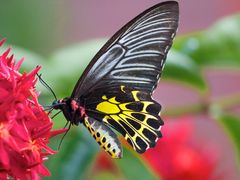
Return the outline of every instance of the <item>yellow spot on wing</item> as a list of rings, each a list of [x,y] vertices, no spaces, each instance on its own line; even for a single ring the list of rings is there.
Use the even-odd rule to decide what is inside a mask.
[[[107,98],[105,94],[103,97],[102,95],[102,99],[107,100]]]
[[[105,101],[100,103],[99,103],[96,108],[98,111],[108,114],[115,114],[120,112],[120,110],[118,106],[109,102]]]
[[[143,108],[142,112],[148,113],[147,110],[146,110],[149,105],[154,104],[152,102],[144,101],[142,101],[143,105],[144,105]]]
[[[125,86],[120,86],[121,91],[125,93],[125,89],[124,91]]]
[[[137,95],[139,91],[132,91],[132,94],[135,101],[140,101],[138,97],[137,96]]]
[[[113,97],[108,100],[108,101],[115,104],[120,104],[120,102],[116,101],[116,97]]]

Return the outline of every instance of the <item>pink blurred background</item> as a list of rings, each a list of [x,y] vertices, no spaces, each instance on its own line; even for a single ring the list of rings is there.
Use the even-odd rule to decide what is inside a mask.
[[[128,21],[142,11],[151,6],[162,1],[156,0],[144,0],[132,1],[126,0],[118,1],[104,0],[96,2],[97,1],[89,0],[90,1],[85,0],[81,1],[77,0],[69,0],[65,6],[63,15],[69,15],[63,19],[65,26],[64,32],[66,33],[65,40],[68,42],[78,42],[81,40],[103,37],[108,37],[112,34]],[[213,0],[209,1],[205,0],[183,0],[179,1],[180,7],[180,21],[179,34],[181,34],[194,31],[198,31],[206,28],[217,20],[225,16],[230,15],[234,13],[240,12],[240,0]]]
[[[7,19],[4,25],[0,28],[3,36],[7,37],[10,43],[44,54],[50,54],[59,48],[63,48],[67,46],[87,40],[99,38],[109,38],[120,28],[127,22],[147,8],[162,1],[152,0],[123,0],[119,1],[105,0],[98,1],[94,0],[48,0],[36,1],[35,6],[27,6],[30,1],[24,0],[25,4],[24,8],[20,6],[14,10],[20,15],[12,18],[13,14],[10,10],[1,15],[2,21],[6,16],[12,20]],[[240,0],[183,0],[179,1],[180,7],[180,20],[178,36],[189,33],[203,30],[207,28],[223,17],[237,13],[240,13]],[[194,115],[194,132],[196,132],[196,143],[205,146],[215,146],[223,152],[219,164],[219,171],[224,170],[223,172],[227,175],[228,179],[238,179],[237,167],[235,163],[235,155],[233,146],[222,127],[204,114]],[[211,91],[209,99],[210,101],[220,97],[228,96],[240,92],[240,82],[240,74],[239,70],[226,70],[209,68],[203,70],[203,75],[206,79]],[[163,78],[153,96],[163,105],[163,112],[173,106],[184,106],[189,103],[198,103],[200,98],[196,91],[185,86],[164,80],[164,73]],[[11,1],[1,1],[0,15],[6,4],[10,9],[12,6]],[[29,11],[34,9],[35,13],[21,15],[26,9],[26,5]],[[228,110],[240,113],[240,107]],[[8,26],[12,30],[12,34],[7,32],[4,28]],[[40,5],[46,14],[36,8]],[[50,18],[45,18],[43,23],[38,20],[46,16]],[[165,127],[175,122],[170,122],[165,122]],[[17,22],[18,29],[12,25]],[[16,35],[21,38],[16,41]],[[30,29],[32,24],[34,24],[34,28]],[[25,41],[25,44],[20,44]]]

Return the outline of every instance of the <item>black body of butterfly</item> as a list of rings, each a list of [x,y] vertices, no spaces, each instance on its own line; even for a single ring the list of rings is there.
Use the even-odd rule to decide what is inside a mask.
[[[166,1],[158,4],[146,10],[125,25],[102,47],[89,64],[75,86],[71,96],[54,102],[52,108],[61,110],[68,121],[75,126],[81,123],[86,127],[101,147],[114,158],[122,158],[122,148],[116,134],[110,129],[112,128],[120,132],[137,153],[144,153],[147,149],[155,146],[158,139],[162,136],[160,130],[163,122],[159,115],[161,109],[161,105],[152,99],[152,92],[156,87],[164,66],[167,53],[170,48],[178,26],[179,10],[178,3],[174,1]]]

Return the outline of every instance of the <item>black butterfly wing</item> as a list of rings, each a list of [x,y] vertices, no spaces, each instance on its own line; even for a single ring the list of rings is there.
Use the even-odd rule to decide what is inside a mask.
[[[112,127],[122,134],[127,141],[133,148],[133,149],[139,153],[144,153],[149,147],[154,147],[158,139],[158,138],[162,136],[160,130],[163,122],[159,116],[159,114],[161,107],[158,103],[151,98],[150,94],[146,92],[133,89],[125,86],[122,86],[117,88],[111,89],[93,91],[85,100],[85,108],[86,114],[96,120]],[[111,151],[112,157],[116,157],[118,155]],[[101,143],[100,146],[104,146]]]
[[[71,96],[73,98],[78,98],[98,88],[116,87],[120,85],[123,85],[152,93],[160,77],[165,61],[167,53],[172,44],[172,41],[176,33],[178,25],[179,12],[178,3],[174,1],[168,1],[155,5],[142,13],[128,23],[115,34],[101,49],[95,56],[86,69],[76,85]]]
[[[77,83],[70,98],[77,99],[82,102],[87,116],[112,127],[121,133],[128,142],[137,152],[141,153],[145,152],[148,148],[155,146],[157,140],[161,135],[160,129],[163,123],[159,115],[161,107],[157,102],[152,99],[151,95],[156,86],[163,69],[167,53],[172,44],[178,25],[178,16],[179,14],[178,3],[174,1],[168,1],[156,5],[145,11],[128,23],[121,29],[103,46],[90,63]],[[118,157],[121,152],[119,141],[112,137],[111,141],[118,153],[113,152],[113,148],[105,150],[114,157]],[[92,131],[90,131],[93,136],[97,133],[97,128],[94,126]],[[102,138],[106,137],[105,135],[107,128],[102,129]],[[99,144],[103,147],[106,145],[99,140]]]

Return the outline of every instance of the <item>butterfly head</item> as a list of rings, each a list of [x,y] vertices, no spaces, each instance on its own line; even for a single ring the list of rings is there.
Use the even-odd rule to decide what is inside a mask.
[[[84,110],[79,104],[76,100],[69,98],[66,98],[62,99],[53,101],[52,105],[53,109],[58,109],[62,111],[66,119],[72,123],[70,124],[73,124],[78,125],[82,118],[85,111]]]
[[[58,109],[62,110],[64,107],[65,106],[67,105],[67,98],[63,98],[65,99],[55,100],[53,101],[52,105],[53,109]]]

